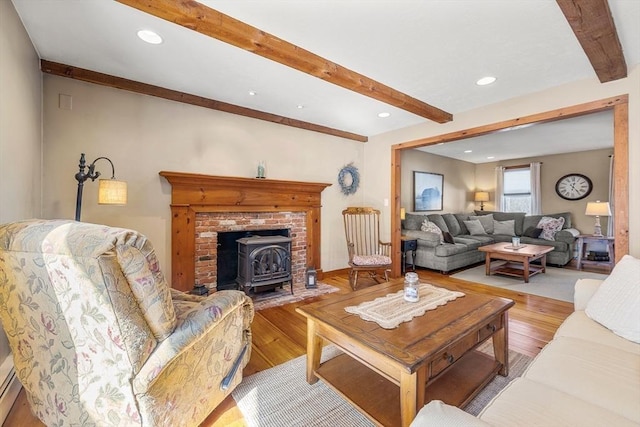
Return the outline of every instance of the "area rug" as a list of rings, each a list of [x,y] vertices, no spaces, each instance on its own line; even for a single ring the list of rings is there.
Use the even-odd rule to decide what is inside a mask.
[[[373,425],[369,420],[339,395],[321,381],[309,386],[305,379],[306,355],[280,365],[244,378],[232,394],[248,426],[265,427],[298,426],[333,427],[369,427]],[[465,411],[475,415],[508,383],[522,374],[531,361],[530,357],[509,350],[510,372],[508,377],[498,376],[465,407]],[[327,360],[340,354],[340,350],[331,345],[323,350],[322,361]],[[484,347],[490,349],[490,345]]]
[[[271,291],[266,291],[253,294],[250,294],[254,303],[254,309],[257,311],[272,307],[278,306],[295,302],[321,295],[329,293],[337,292],[339,288],[317,281],[317,288],[306,289],[304,285],[294,285],[293,294],[291,294],[290,288],[287,284],[281,288],[278,287]]]
[[[581,278],[589,278],[603,280],[608,276],[604,274],[592,273],[565,268],[551,267],[547,266],[545,273],[541,273],[530,277],[529,283],[524,283],[523,279],[512,277],[493,274],[490,276],[485,275],[485,264],[474,267],[452,275],[452,278],[465,280],[515,291],[521,293],[526,293],[569,302],[573,302],[575,282]],[[493,261],[492,266],[493,268],[504,261]]]

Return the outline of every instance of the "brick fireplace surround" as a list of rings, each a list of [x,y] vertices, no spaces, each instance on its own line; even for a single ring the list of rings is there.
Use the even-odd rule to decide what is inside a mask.
[[[159,173],[172,185],[171,211],[172,215],[171,242],[172,286],[178,290],[191,291],[196,283],[210,286],[215,283],[215,253],[217,242],[217,232],[247,230],[289,228],[292,239],[292,271],[295,283],[303,282],[305,268],[313,265],[321,279],[320,236],[321,191],[332,184],[216,176],[163,171]]]
[[[307,265],[306,252],[307,235],[306,230],[306,216],[304,212],[203,212],[196,214],[195,239],[195,284],[206,286],[211,289],[216,287],[217,279],[217,245],[219,232],[288,229],[292,238],[291,253],[291,270],[294,284],[304,283]]]

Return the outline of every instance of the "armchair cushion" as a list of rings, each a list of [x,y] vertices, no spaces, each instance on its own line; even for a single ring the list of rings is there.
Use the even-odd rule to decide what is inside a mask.
[[[378,265],[382,265],[391,264],[391,258],[387,256],[383,255],[355,255],[352,260],[353,265],[365,266]]]

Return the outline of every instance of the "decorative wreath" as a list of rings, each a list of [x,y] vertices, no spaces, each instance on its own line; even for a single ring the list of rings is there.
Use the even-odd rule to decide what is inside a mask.
[[[350,163],[341,169],[338,175],[338,183],[343,194],[348,196],[349,195],[356,193],[359,185],[360,178],[358,169],[352,164],[354,163]]]

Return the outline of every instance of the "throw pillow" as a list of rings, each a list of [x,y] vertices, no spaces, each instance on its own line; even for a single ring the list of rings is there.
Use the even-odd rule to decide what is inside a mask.
[[[483,235],[487,233],[479,220],[465,220],[464,223],[466,227],[469,231],[470,235]]]
[[[430,232],[438,234],[440,239],[440,243],[444,242],[442,230],[434,223],[427,220],[424,220],[424,221],[421,226],[421,230],[425,232]]]
[[[563,226],[565,221],[563,217],[557,218],[543,216],[539,221],[536,228],[541,228],[542,230],[541,235],[540,233],[539,238],[547,240],[554,241],[555,239],[554,237],[555,233],[561,230]]]
[[[485,231],[486,232],[481,234],[492,234],[494,233],[494,229],[493,220],[494,222],[493,214],[489,214],[487,215],[473,216],[469,216],[469,220],[476,220],[480,221],[481,224]]]
[[[640,322],[637,315],[640,310],[640,287],[638,283],[638,277],[640,277],[640,260],[629,255],[625,255],[615,266],[611,273],[603,282],[588,303],[585,311],[588,317],[601,324],[617,335],[636,343],[640,343]]]
[[[523,236],[524,236],[532,238],[538,238],[542,232],[543,230],[540,228],[533,227],[529,227],[524,231]]]
[[[443,239],[445,243],[455,244],[455,242],[451,233],[447,232],[443,232]]]
[[[502,235],[515,236],[515,220],[511,220],[499,221],[493,220],[494,230],[494,234]]]

